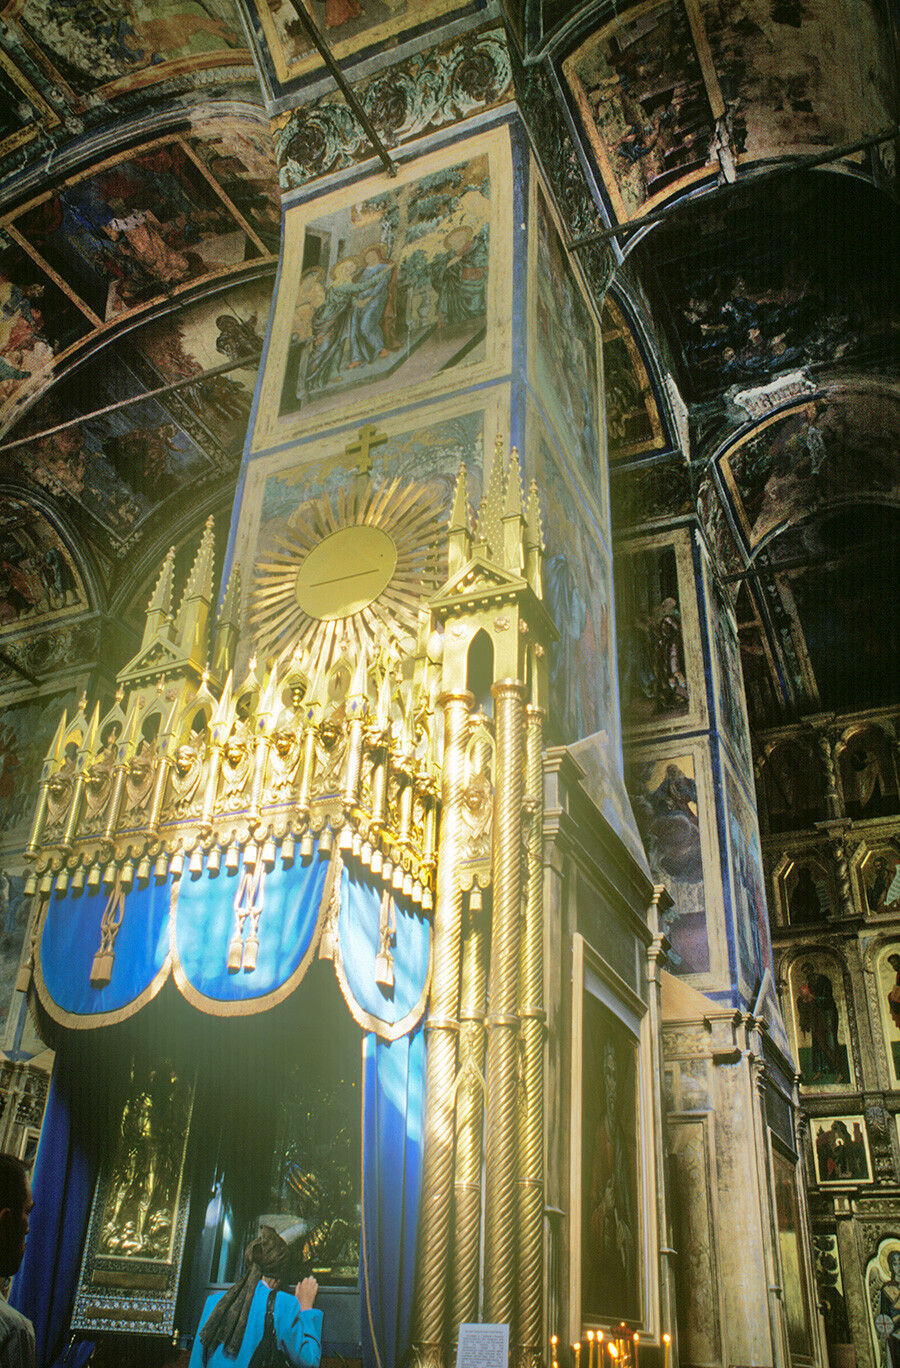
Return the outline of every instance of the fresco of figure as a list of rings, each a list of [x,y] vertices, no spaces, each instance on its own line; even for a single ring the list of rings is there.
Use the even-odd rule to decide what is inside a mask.
[[[440,327],[469,323],[484,316],[486,307],[487,251],[481,236],[476,237],[471,227],[464,226],[453,230],[443,240],[451,256],[438,260],[433,268],[432,281],[438,293],[437,310]]]
[[[831,978],[817,969],[811,961],[805,961],[801,967],[804,983],[797,995],[797,1009],[800,1032],[810,1037],[810,1077],[803,1082],[849,1082],[845,1052],[838,1039],[839,1015]]]
[[[354,298],[349,330],[349,370],[385,357],[399,349],[394,336],[396,301],[397,267],[381,243],[368,247],[362,254],[363,268],[354,281]]]
[[[879,1295],[879,1311],[881,1315],[888,1317],[892,1327],[885,1337],[888,1359],[887,1368],[900,1368],[900,1249],[892,1249],[887,1256],[887,1264],[891,1279],[882,1285]]]
[[[346,343],[349,335],[355,296],[354,281],[360,265],[358,258],[351,256],[338,260],[333,267],[323,303],[316,309],[311,322],[312,336],[307,365],[301,371],[298,387],[298,397],[323,388],[340,379]]]

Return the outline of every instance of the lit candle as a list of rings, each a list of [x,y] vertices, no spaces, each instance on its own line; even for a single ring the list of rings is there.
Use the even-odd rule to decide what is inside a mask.
[[[664,1368],[668,1368],[671,1336],[668,1332],[663,1335],[664,1351]]]
[[[610,1355],[613,1360],[617,1359],[619,1355],[619,1351],[615,1342],[611,1338],[608,1342],[608,1350]]]
[[[587,1330],[588,1350],[588,1368],[594,1368],[594,1340],[595,1338],[593,1330]]]
[[[557,1351],[558,1338],[555,1334],[551,1336],[551,1350],[552,1368],[558,1368]]]
[[[634,1353],[634,1368],[639,1368],[639,1345],[640,1337],[639,1332],[635,1331],[633,1335]]]
[[[575,1368],[579,1368],[580,1362],[580,1356],[581,1346],[580,1342],[576,1342],[573,1346]]]

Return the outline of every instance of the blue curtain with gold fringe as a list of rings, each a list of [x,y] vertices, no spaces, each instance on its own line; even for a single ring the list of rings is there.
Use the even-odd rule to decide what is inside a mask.
[[[425,1034],[421,1027],[398,1040],[386,1041],[370,1033],[364,1042],[363,1209],[362,1267],[362,1341],[366,1368],[400,1368],[408,1352],[411,1326],[417,1228],[422,1163],[425,1080]]]
[[[52,900],[45,912],[35,973],[40,1000],[57,1022],[79,1028],[116,1022],[139,1011],[171,974],[183,997],[215,1015],[263,1011],[295,991],[316,951],[325,925],[330,925],[328,951],[349,1010],[363,1029],[363,1163],[361,1275],[361,1332],[366,1368],[399,1368],[409,1349],[422,1158],[426,1050],[422,1024],[431,982],[431,923],[418,909],[387,893],[366,871],[342,869],[339,860],[314,857],[311,863],[285,869],[279,860],[270,870],[156,882],[131,889],[113,906],[113,889]],[[12,1301],[36,1322],[40,1363],[55,1364],[64,1342],[97,1172],[91,1145],[92,1120],[79,1103],[77,1055],[61,1048],[35,1174],[36,1208],[25,1259]],[[99,983],[94,961],[111,915],[116,923],[108,981]],[[250,971],[245,961],[250,936],[257,938]]]

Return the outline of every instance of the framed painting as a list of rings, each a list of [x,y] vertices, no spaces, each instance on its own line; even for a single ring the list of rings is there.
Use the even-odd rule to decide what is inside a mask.
[[[101,1170],[94,1197],[72,1319],[74,1330],[172,1335],[179,1276],[185,1241],[190,1191],[185,1162],[197,1078],[179,1077],[169,1061],[158,1059],[153,1063],[134,1059],[126,1091],[120,1131]]]
[[[878,1008],[883,1030],[890,1076],[890,1087],[900,1088],[900,942],[886,944],[878,957],[874,981],[878,999]]]
[[[860,1114],[811,1118],[810,1126],[817,1181],[822,1187],[873,1182],[872,1166],[865,1118]]]
[[[801,1239],[802,1226],[796,1160],[773,1142],[771,1151],[774,1185],[778,1243],[781,1266],[782,1299],[792,1364],[801,1364],[813,1361],[810,1321],[810,1304],[808,1277]]]
[[[653,736],[689,726],[705,726],[707,714],[703,665],[701,652],[685,652],[685,641],[699,639],[699,624],[692,574],[690,533],[682,532],[623,545],[616,557],[616,612],[620,687],[623,719],[631,736],[652,732]]]
[[[573,1262],[572,1295],[573,1335],[578,1338],[581,1325],[641,1322],[644,1278],[642,1256],[644,1216],[642,1194],[640,1046],[638,1014],[625,1002],[617,1002],[599,976],[592,954],[580,936],[575,936],[576,968],[573,1004],[573,1027],[572,1192],[571,1211],[578,1214],[571,1233]]]
[[[843,978],[840,965],[832,955],[812,950],[795,958],[789,972],[790,1006],[797,1060],[800,1066],[802,1087],[816,1090],[845,1090],[854,1085]]]

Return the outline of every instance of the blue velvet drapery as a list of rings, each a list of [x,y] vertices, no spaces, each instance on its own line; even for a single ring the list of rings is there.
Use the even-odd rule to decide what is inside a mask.
[[[66,1355],[68,1327],[98,1169],[99,1137],[85,1079],[70,1054],[58,1055],[47,1103],[41,1139],[32,1179],[35,1204],[22,1265],[12,1285],[9,1302],[32,1320],[35,1328],[38,1368],[65,1363],[66,1368],[82,1368],[94,1345],[83,1341]]]
[[[425,1034],[421,1027],[413,1033],[391,1043],[369,1033],[364,1044],[364,1152],[362,1268],[362,1340],[365,1368],[400,1368],[408,1352],[411,1323],[417,1227],[422,1164],[425,1078]]]

